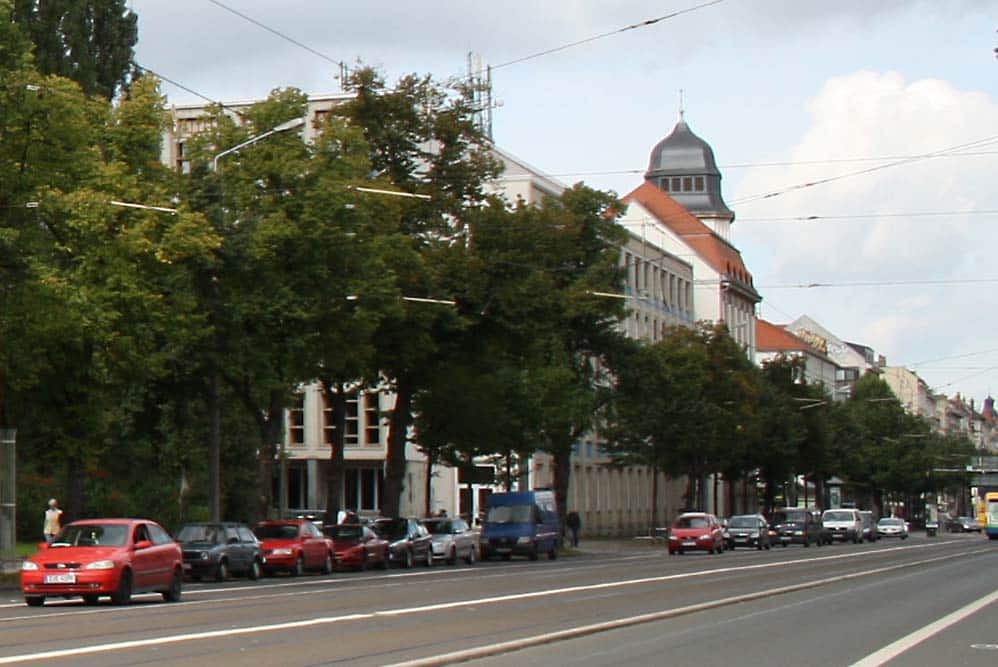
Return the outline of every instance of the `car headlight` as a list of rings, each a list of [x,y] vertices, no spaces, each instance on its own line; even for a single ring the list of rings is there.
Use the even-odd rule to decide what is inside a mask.
[[[757,539],[760,537],[760,533],[758,532],[752,532],[749,537],[753,539]]]
[[[207,552],[200,552],[199,558],[202,560],[207,560],[210,558],[210,554]]]
[[[804,534],[803,531],[801,531],[797,530],[799,531],[795,531],[792,533],[796,536],[801,536]]]
[[[28,560],[22,561],[21,570],[24,571],[35,571],[39,570],[39,566],[35,563]]]
[[[293,554],[293,550],[289,548],[277,548],[272,551],[272,555],[282,556],[291,555]]]
[[[113,569],[115,566],[113,560],[99,560],[85,565],[83,569],[88,570],[104,570]]]
[[[517,539],[517,544],[529,544],[533,541],[530,537],[526,536],[522,536]]]
[[[701,540],[707,540],[711,538],[711,536],[708,532],[708,534],[704,534],[700,535],[698,539]]]
[[[677,541],[679,540],[678,536],[673,535],[669,535],[668,539],[671,541]]]

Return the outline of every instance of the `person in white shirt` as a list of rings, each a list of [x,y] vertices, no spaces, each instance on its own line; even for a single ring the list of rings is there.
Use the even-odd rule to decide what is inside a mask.
[[[45,511],[43,533],[47,543],[51,543],[61,530],[61,517],[64,511],[58,507],[57,500],[53,498],[49,500],[47,511]]]

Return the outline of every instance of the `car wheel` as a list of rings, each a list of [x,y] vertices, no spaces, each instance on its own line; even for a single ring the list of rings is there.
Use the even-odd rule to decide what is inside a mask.
[[[161,593],[163,598],[167,602],[179,602],[182,594],[182,583],[183,577],[182,573],[179,569],[174,571],[174,574],[169,588]]]
[[[296,577],[302,576],[304,573],[304,560],[303,555],[299,555],[290,571],[290,575]]]
[[[250,580],[256,581],[261,577],[262,573],[262,568],[259,560],[255,559],[252,562],[247,575]]]
[[[466,564],[470,565],[474,565],[476,561],[476,549],[473,545],[469,550],[467,557],[465,559]]]
[[[99,596],[95,594],[88,594],[83,596],[83,600],[85,605],[92,606],[98,604],[99,600]]]
[[[804,548],[806,548],[810,547],[811,543],[809,539],[805,539],[803,545]]]
[[[534,561],[538,560],[538,553],[535,545],[532,550],[529,554],[529,560]]]
[[[26,596],[25,599],[26,604],[31,607],[39,607],[43,605],[45,600],[44,596]]]
[[[432,551],[432,547],[427,546],[425,558],[425,566],[429,568],[433,566],[434,560]]]
[[[360,563],[357,569],[362,572],[366,571],[368,568],[368,554],[366,550],[363,550],[361,558]]]
[[[501,555],[501,559],[505,561],[510,561],[512,557],[513,556],[509,553],[505,553]]]
[[[322,568],[322,574],[328,575],[332,573],[334,569],[334,559],[331,553],[327,552]]]
[[[456,547],[452,546],[450,550],[446,559],[446,563],[449,565],[454,565],[457,560],[457,552]]]
[[[121,573],[117,590],[111,596],[112,603],[116,605],[124,605],[130,602],[132,591],[132,578],[131,571],[126,569]]]
[[[229,577],[229,572],[227,562],[225,559],[219,561],[215,574],[215,580],[219,582],[223,582]]]
[[[787,546],[787,542],[781,542],[782,546],[782,547],[786,548]]]
[[[548,553],[548,560],[556,560],[558,555],[557,551],[558,547],[558,544],[553,544],[551,548]]]
[[[403,557],[402,566],[403,568],[408,569],[412,568],[414,565],[414,556],[412,551],[406,550]]]

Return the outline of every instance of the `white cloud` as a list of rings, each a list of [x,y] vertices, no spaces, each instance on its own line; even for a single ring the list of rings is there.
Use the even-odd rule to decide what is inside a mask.
[[[998,328],[998,315],[989,296],[998,285],[958,282],[998,277],[992,244],[994,215],[973,215],[974,211],[998,210],[998,191],[994,188],[998,155],[929,158],[877,170],[872,168],[894,162],[838,162],[749,170],[732,201],[863,170],[870,172],[734,206],[746,222],[736,224],[736,239],[764,295],[790,315],[808,313],[845,338],[870,345],[897,363],[932,357],[930,343],[958,351],[982,349],[980,333]],[[983,93],[958,89],[946,81],[931,79],[908,81],[899,73],[862,71],[829,79],[807,105],[812,123],[783,158],[792,161],[843,160],[861,157],[922,155],[994,136],[996,140],[966,152],[998,151],[998,103]],[[765,285],[854,282],[883,284],[873,286],[765,291]],[[786,223],[756,222],[752,219],[803,216],[867,216],[872,213],[882,216]],[[940,212],[954,212],[938,216],[897,217],[899,213]],[[922,285],[890,285],[907,281],[924,281]],[[930,281],[955,281],[935,286]]]

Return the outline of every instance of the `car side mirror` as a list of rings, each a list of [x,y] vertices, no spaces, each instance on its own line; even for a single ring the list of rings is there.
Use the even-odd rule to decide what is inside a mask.
[[[141,540],[135,543],[135,550],[139,550],[146,549],[152,546],[152,542],[148,540]]]
[[[239,538],[235,537],[231,537],[227,540],[227,544],[238,544],[239,542]]]

